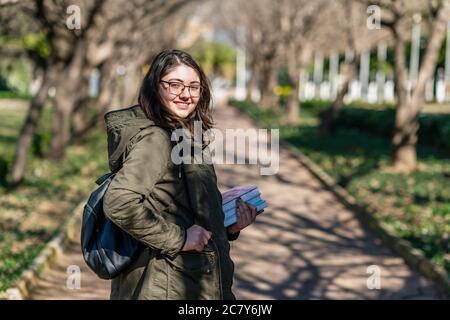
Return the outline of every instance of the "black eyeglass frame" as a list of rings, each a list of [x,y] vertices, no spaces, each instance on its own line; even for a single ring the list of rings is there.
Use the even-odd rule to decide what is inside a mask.
[[[200,88],[198,95],[192,95],[191,91],[191,87],[193,86],[188,85],[184,85],[184,84],[177,81],[172,81],[160,80],[160,82],[166,83],[169,85],[168,88],[170,93],[178,96],[179,95],[183,93],[186,87],[188,87],[188,91],[191,97],[198,97],[201,95],[203,87],[199,84],[195,86],[198,86]],[[170,85],[172,83],[178,84],[182,86],[182,90],[177,94],[170,91],[171,90]]]

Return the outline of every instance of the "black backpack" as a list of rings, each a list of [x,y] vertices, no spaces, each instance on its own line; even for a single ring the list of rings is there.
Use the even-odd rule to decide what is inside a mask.
[[[116,171],[107,173],[100,177],[95,182],[99,187],[91,193],[89,198],[84,207],[83,211],[80,242],[84,260],[91,270],[99,277],[103,279],[113,279],[128,268],[145,246],[116,225],[106,217],[103,211],[103,198],[116,173],[121,168],[119,167]],[[132,139],[138,135],[136,134]]]
[[[113,279],[127,269],[145,247],[145,246],[126,232],[116,225],[106,217],[103,211],[103,198],[119,167],[116,172],[110,172],[105,174],[96,180],[96,184],[100,186],[93,191],[84,207],[83,212],[81,232],[81,246],[84,259],[86,263],[97,276],[103,279]],[[171,131],[167,131],[170,136]]]
[[[100,186],[94,191],[93,191],[84,207],[82,220],[81,235],[81,246],[84,259],[86,263],[97,276],[103,279],[112,279],[128,268],[135,258],[141,251],[143,245],[130,235],[121,229],[105,216],[103,210],[103,198],[115,174],[110,172],[97,179],[96,184]]]

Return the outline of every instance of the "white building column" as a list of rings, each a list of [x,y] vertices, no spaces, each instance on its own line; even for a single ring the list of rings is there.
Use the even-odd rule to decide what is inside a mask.
[[[380,103],[384,101],[385,100],[384,93],[384,87],[386,79],[386,75],[384,71],[384,70],[379,68],[379,71],[378,69],[376,74],[377,90],[377,101]],[[387,53],[387,46],[385,42],[381,42],[378,44],[377,51],[377,55],[378,65],[382,65],[386,61]]]
[[[387,80],[384,86],[384,98],[386,102],[391,102],[391,103],[395,102],[395,85],[393,80],[392,79],[388,79],[390,80]]]
[[[246,58],[245,47],[238,47],[236,50],[236,82],[235,97],[237,100],[241,100],[245,99],[246,95],[246,79],[247,75],[246,68]]]
[[[298,97],[300,101],[303,101],[307,99],[307,90],[309,78],[309,72],[304,69],[303,68],[300,72],[299,77],[299,93]]]
[[[444,76],[445,71],[441,68],[438,68],[437,72],[436,91],[436,101],[439,103],[444,103],[446,98],[445,93],[446,86],[445,81],[445,74]]]
[[[320,85],[323,79],[323,56],[321,52],[317,52],[315,53],[314,64],[314,72],[313,79],[315,86],[316,90],[315,91],[315,97],[317,97],[319,93],[319,91]]]
[[[88,88],[88,93],[90,97],[97,97],[99,93],[100,87],[100,76],[101,76],[100,72],[98,68],[94,68],[96,69],[93,69],[89,77]]]
[[[360,60],[360,70],[359,74],[360,90],[360,98],[367,101],[368,89],[369,83],[370,61],[370,50],[366,50],[362,52]]]

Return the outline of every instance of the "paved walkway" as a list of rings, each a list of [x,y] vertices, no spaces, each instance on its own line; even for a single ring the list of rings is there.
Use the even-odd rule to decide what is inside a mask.
[[[363,228],[353,214],[348,210],[328,191],[286,150],[280,149],[279,173],[269,176],[261,176],[258,165],[215,165],[221,191],[238,184],[258,185],[269,206],[253,225],[242,231],[239,239],[232,243],[232,255],[235,265],[234,291],[238,299],[429,299],[438,298],[432,285],[405,265],[402,259],[394,255],[380,244],[379,240]],[[79,249],[79,244],[71,245],[57,266],[45,274],[33,299],[107,299],[109,295],[109,282],[97,279],[84,264]],[[220,128],[253,128],[250,120],[235,109],[222,107],[215,110],[215,120]],[[79,265],[82,271],[81,289],[66,289],[67,275],[66,270],[69,265]],[[375,264],[380,272],[380,290],[367,288],[368,277],[367,268]]]

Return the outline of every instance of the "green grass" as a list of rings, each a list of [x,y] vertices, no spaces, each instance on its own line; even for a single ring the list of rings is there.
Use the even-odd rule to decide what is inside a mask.
[[[252,103],[233,101],[233,105],[260,121],[266,127],[280,127],[280,137],[294,145],[322,168],[363,205],[372,204],[377,210],[377,218],[391,226],[399,236],[409,241],[435,263],[442,266],[450,273],[450,160],[437,149],[419,145],[417,151],[419,170],[408,174],[398,174],[389,170],[391,145],[388,139],[349,128],[340,128],[331,136],[318,138],[318,115],[325,106],[319,106],[316,110],[312,104],[301,109],[301,123],[297,128],[283,125],[279,116],[270,115]]]
[[[11,91],[0,91],[0,99],[16,99],[25,100],[29,100],[32,98],[31,95],[23,93]]]
[[[59,162],[43,158],[50,144],[52,109],[45,108],[36,136],[33,141],[29,156],[29,162],[23,183],[20,187],[9,191],[6,187],[6,173],[11,167],[18,136],[25,117],[26,109],[0,109],[0,143],[3,147],[0,151],[0,204],[0,292],[13,284],[24,270],[29,267],[34,258],[39,254],[45,245],[58,231],[62,225],[80,202],[87,197],[89,193],[95,186],[95,179],[104,173],[108,171],[106,137],[105,133],[100,130],[92,131],[88,136],[86,144],[73,144],[67,148],[65,161]]]
[[[12,252],[12,244],[10,240],[2,245],[0,252],[0,285],[1,283],[0,292],[10,287],[14,284],[14,282],[21,274],[23,270],[31,264],[33,260],[42,250],[45,244],[43,243],[34,246],[29,246],[27,250],[23,250],[19,252]]]

